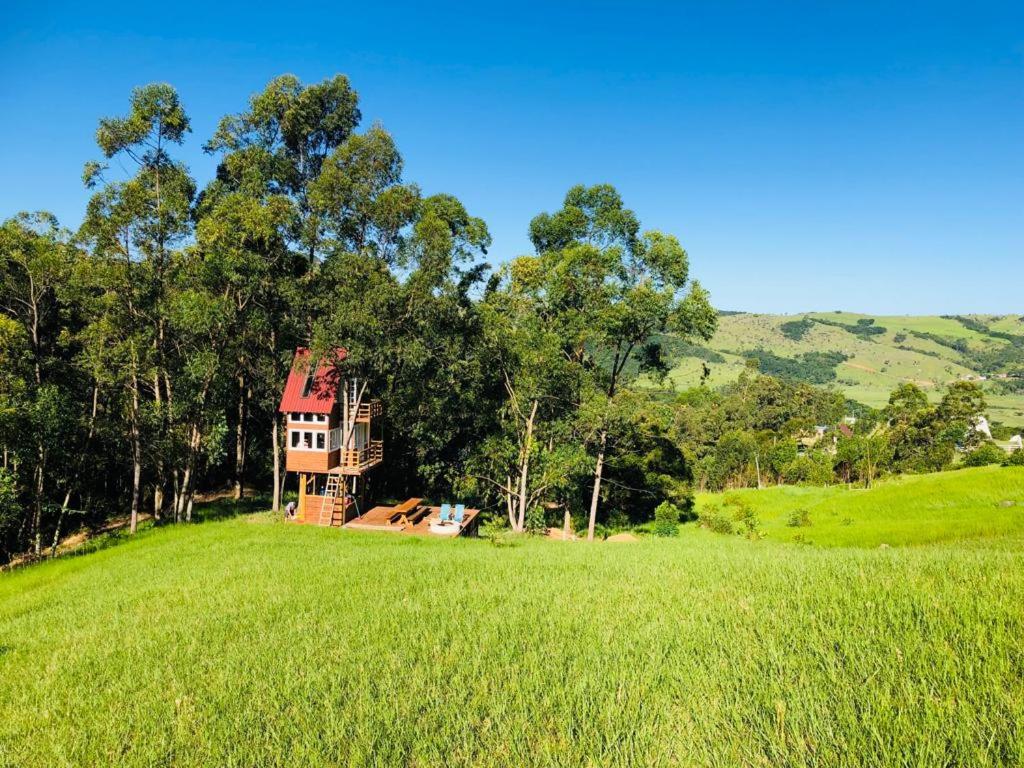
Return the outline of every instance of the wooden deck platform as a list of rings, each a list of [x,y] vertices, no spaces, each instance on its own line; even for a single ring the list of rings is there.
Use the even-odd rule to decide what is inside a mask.
[[[436,506],[419,505],[419,499],[412,499],[398,506],[377,506],[370,509],[362,515],[347,522],[343,527],[348,529],[387,532],[400,534],[439,537],[446,535],[433,533],[430,529],[430,524],[440,520],[440,507]],[[446,537],[463,536],[473,536],[477,534],[479,510],[466,508],[461,528],[457,534],[447,534]]]

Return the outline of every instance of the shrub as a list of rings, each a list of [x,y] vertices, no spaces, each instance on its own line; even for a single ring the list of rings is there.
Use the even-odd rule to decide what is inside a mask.
[[[964,458],[963,465],[969,467],[976,467],[1002,463],[1007,457],[1004,451],[996,445],[992,443],[985,443],[969,453]]]
[[[699,524],[703,527],[716,533],[731,534],[734,532],[732,521],[724,514],[718,506],[714,505],[710,505],[699,514],[698,518]]]
[[[735,494],[725,496],[724,504],[732,508],[732,517],[738,524],[740,534],[751,540],[757,540],[761,538],[760,521],[752,508],[743,497]]]
[[[1024,466],[1024,450],[1018,450],[1005,458],[1004,463],[1005,466]]]
[[[788,527],[809,527],[811,523],[808,510],[804,509],[795,509],[789,516],[787,523]]]
[[[681,517],[681,510],[669,501],[662,501],[655,510],[655,519],[653,531],[655,535],[660,536],[669,537],[678,535],[678,527]]]
[[[822,451],[813,451],[796,458],[785,467],[783,473],[784,480],[790,484],[813,485],[828,485],[834,478],[831,456]]]
[[[547,524],[545,511],[541,505],[535,505],[527,510],[525,518],[525,525],[527,532],[534,534],[539,534],[546,533],[547,529]]]

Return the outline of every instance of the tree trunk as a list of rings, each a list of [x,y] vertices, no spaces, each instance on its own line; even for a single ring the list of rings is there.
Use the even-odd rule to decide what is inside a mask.
[[[514,532],[518,532],[516,519],[515,494],[513,490],[511,475],[507,475],[504,490],[507,512],[511,528]]]
[[[280,508],[281,496],[282,493],[280,448],[279,437],[279,422],[280,416],[276,411],[271,418],[271,438],[273,461],[273,471],[274,475],[273,482],[272,511],[278,512]]]
[[[37,464],[35,475],[35,496],[32,526],[33,536],[33,552],[38,557],[41,553],[41,542],[42,502],[44,490],[44,477],[45,449],[41,442],[38,446]]]
[[[130,533],[134,534],[137,530],[141,491],[142,452],[141,445],[139,404],[139,384],[136,370],[132,372],[132,402],[130,420],[130,425],[133,465],[133,477],[130,520]]]
[[[525,530],[525,520],[527,501],[527,494],[530,454],[532,449],[533,429],[538,405],[538,401],[534,399],[530,414],[526,422],[526,431],[522,459],[520,467],[519,497],[518,506],[518,525],[516,531],[521,532]]]
[[[605,455],[607,440],[607,431],[602,429],[600,435],[599,449],[596,461],[593,490],[590,508],[587,539],[589,541],[593,541],[595,532],[596,520]]]
[[[52,543],[51,552],[51,558],[56,556],[63,523],[69,506],[72,490],[69,488],[66,493],[60,512],[57,523]]]
[[[246,449],[246,425],[248,392],[244,374],[239,374],[238,379],[238,385],[239,389],[237,407],[236,444],[235,463],[234,496],[236,500],[241,499],[244,492],[244,480]]]

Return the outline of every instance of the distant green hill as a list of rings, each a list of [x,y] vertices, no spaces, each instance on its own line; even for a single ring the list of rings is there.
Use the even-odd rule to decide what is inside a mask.
[[[1024,376],[1024,315],[908,316],[873,316],[842,312],[815,312],[796,315],[722,313],[717,334],[704,351],[669,341],[670,359],[675,363],[668,378],[677,388],[698,384],[705,364],[710,370],[709,383],[713,386],[735,379],[750,357],[759,358],[761,371],[838,388],[853,400],[875,407],[884,405],[892,389],[902,382],[914,381],[936,400],[948,383],[959,378],[984,376],[991,421],[1018,426],[1024,425],[1024,379],[998,379],[1014,372]]]

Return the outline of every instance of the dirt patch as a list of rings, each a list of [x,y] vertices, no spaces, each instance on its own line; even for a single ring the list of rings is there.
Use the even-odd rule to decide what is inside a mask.
[[[570,530],[567,534],[564,529],[559,527],[549,527],[547,530],[546,537],[551,540],[568,541],[578,541],[578,537]]]
[[[850,362],[847,361],[842,364],[855,369],[860,370],[874,374],[878,374],[878,371],[868,366],[863,365]]]
[[[638,537],[630,533],[620,533],[608,537],[605,541],[614,543],[635,542],[640,540]]]

